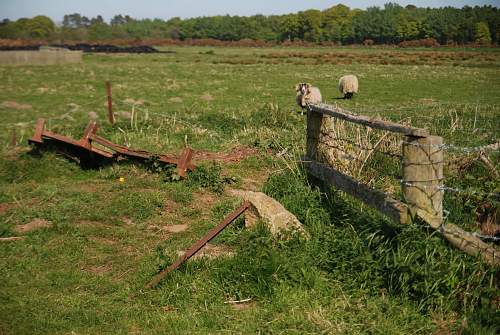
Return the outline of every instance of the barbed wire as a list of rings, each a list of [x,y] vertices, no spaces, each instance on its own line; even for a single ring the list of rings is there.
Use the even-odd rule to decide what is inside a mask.
[[[459,189],[459,188],[450,187],[443,185],[439,187],[440,190],[445,191],[454,192],[452,193],[472,194],[479,195],[487,197],[496,197],[500,198],[500,193],[492,192],[486,192],[474,190]]]
[[[495,243],[500,241],[500,238],[495,236],[487,235],[480,234],[475,232],[470,232],[463,230],[462,229],[462,234],[459,234],[455,232],[448,230],[446,230],[446,224],[447,223],[443,222],[437,231],[442,235],[446,235],[445,234],[460,238],[463,240],[463,235],[477,238],[484,242],[495,242]],[[467,243],[469,243],[473,244],[480,249],[484,249],[482,248],[484,247],[475,242],[467,239]],[[497,252],[493,251],[493,255]]]
[[[492,243],[500,242],[500,237],[489,235],[482,234],[475,232],[470,232],[463,230],[463,234],[456,233],[452,231],[446,230],[446,226],[448,222],[451,212],[443,208],[443,216],[439,217],[435,217],[436,219],[440,219],[441,223],[437,229],[437,231],[442,235],[446,234],[451,235],[455,237],[463,238],[463,235],[478,238],[485,242],[494,242]],[[479,244],[474,244],[478,247],[482,247]],[[470,243],[473,241],[467,241]]]
[[[411,182],[400,179],[399,182],[403,185],[408,187],[412,187],[424,189],[431,189],[445,192],[446,191],[455,193],[480,195],[486,197],[496,197],[500,198],[500,193],[492,192],[485,192],[476,190],[468,189],[462,189],[454,187],[450,187],[445,185],[430,185],[432,186],[424,185],[416,185]],[[427,180],[430,181],[438,181],[436,180]],[[426,180],[421,182],[427,182]],[[443,179],[438,179],[441,180]]]
[[[424,147],[428,148],[431,147],[435,148],[448,150],[457,151],[468,153],[488,151],[498,151],[500,148],[500,141],[486,145],[479,146],[473,147],[464,147],[458,146],[451,144],[424,144],[416,143],[405,141],[402,143],[406,144],[419,147]]]
[[[466,231],[465,233],[468,235],[473,236],[479,238],[484,241],[493,242],[500,242],[500,237],[489,235],[480,234],[475,232],[471,233],[470,233]]]
[[[376,146],[364,146],[358,143],[351,139],[347,138],[343,138],[336,136],[332,136],[327,133],[323,132],[320,133],[320,134],[330,139],[344,142],[349,143],[355,146],[364,151],[375,151],[380,153],[391,157],[401,158],[404,157],[400,154],[398,154],[378,149],[378,147]]]
[[[344,148],[337,146],[334,145],[330,143],[322,141],[318,141],[318,143],[323,145],[329,148],[338,150],[344,153],[346,155],[342,158],[345,158],[351,161],[356,161],[362,163],[367,163],[362,159],[358,158],[352,155],[352,153]],[[369,167],[373,169],[375,168]]]

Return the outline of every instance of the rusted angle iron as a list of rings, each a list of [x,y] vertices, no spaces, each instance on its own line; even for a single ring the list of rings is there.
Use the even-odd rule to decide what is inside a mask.
[[[57,142],[62,142],[66,144],[80,149],[84,149],[88,151],[99,155],[105,158],[112,158],[114,153],[109,152],[93,147],[92,146],[89,140],[90,135],[96,132],[98,128],[97,124],[93,121],[89,122],[85,130],[82,138],[78,141],[63,135],[57,134],[50,131],[44,129],[45,124],[45,120],[42,118],[37,120],[34,136],[27,141],[31,144],[40,145],[44,143],[43,138],[53,140]]]
[[[193,150],[190,148],[185,148],[181,154],[180,158],[170,155],[154,155],[149,152],[140,150],[134,150],[121,145],[116,144],[110,141],[95,134],[93,134],[89,137],[92,141],[97,143],[114,151],[120,155],[125,156],[136,159],[148,160],[154,157],[157,157],[159,161],[169,164],[176,164],[178,167],[178,172],[181,177],[185,177],[187,170],[195,170],[195,165],[191,161],[193,154]]]
[[[247,201],[245,201],[242,206],[237,209],[231,213],[217,226],[208,232],[203,238],[199,240],[195,243],[179,258],[171,265],[167,268],[162,271],[151,280],[145,287],[147,289],[153,288],[158,285],[161,281],[166,275],[179,267],[183,263],[193,256],[201,249],[210,241],[214,238],[242,214],[250,207],[250,203]]]
[[[194,170],[195,166],[191,161],[194,151],[190,148],[185,148],[179,158],[169,155],[155,155],[149,152],[140,150],[134,150],[121,145],[116,144],[108,140],[97,135],[98,126],[95,121],[90,121],[85,129],[82,137],[79,141],[44,129],[45,123],[45,119],[41,118],[37,120],[34,136],[27,141],[31,144],[38,145],[42,145],[44,138],[58,142],[80,150],[84,150],[98,155],[107,159],[113,158],[114,159],[120,156],[125,156],[133,159],[148,160],[158,156],[158,160],[164,163],[177,165],[178,174],[182,177],[186,176],[188,170]],[[92,141],[104,147],[109,150],[103,150],[92,145]]]

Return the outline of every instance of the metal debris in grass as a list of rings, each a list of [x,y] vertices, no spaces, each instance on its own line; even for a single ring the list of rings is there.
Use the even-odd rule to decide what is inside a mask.
[[[98,126],[95,121],[90,121],[87,126],[81,139],[77,140],[45,130],[45,120],[40,118],[37,122],[34,136],[29,139],[29,143],[34,145],[39,149],[46,147],[54,147],[56,150],[77,161],[84,167],[95,167],[108,162],[119,161],[125,158],[132,160],[143,162],[147,162],[154,158],[159,162],[163,164],[177,166],[177,174],[180,178],[184,178],[189,170],[194,170],[195,167],[191,160],[194,151],[190,148],[185,148],[179,157],[168,155],[156,155],[146,151],[140,150],[134,150],[124,146],[116,144],[97,135]]]
[[[203,238],[199,240],[194,244],[179,258],[171,265],[162,271],[153,278],[144,288],[149,289],[156,287],[162,280],[167,274],[175,270],[183,263],[192,257],[205,246],[223,230],[234,221],[250,207],[250,202],[245,201],[242,206],[235,210],[231,213],[217,226],[208,232]]]

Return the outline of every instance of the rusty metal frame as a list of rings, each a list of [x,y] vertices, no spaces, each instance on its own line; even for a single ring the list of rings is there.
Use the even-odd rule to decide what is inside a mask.
[[[221,232],[230,224],[242,214],[250,207],[250,202],[245,201],[242,206],[235,210],[226,217],[219,225],[215,227],[206,234],[203,238],[199,240],[195,243],[179,258],[171,265],[167,268],[162,271],[151,280],[144,288],[149,289],[156,287],[166,275],[179,267],[183,263],[194,255]]]
[[[121,145],[116,144],[104,138],[97,135],[98,126],[95,121],[90,121],[84,131],[82,138],[77,140],[45,130],[45,120],[41,118],[36,121],[35,134],[27,142],[40,148],[44,145],[46,140],[55,144],[66,153],[69,151],[79,157],[81,161],[88,163],[95,163],[89,165],[95,165],[97,160],[117,160],[124,157],[135,160],[146,161],[154,157],[158,157],[159,161],[164,163],[177,165],[178,176],[185,177],[188,170],[194,170],[195,166],[191,161],[194,151],[190,148],[185,148],[179,157],[172,155],[156,155],[147,151],[139,150],[134,150]],[[92,145],[93,141],[108,150],[103,150]]]

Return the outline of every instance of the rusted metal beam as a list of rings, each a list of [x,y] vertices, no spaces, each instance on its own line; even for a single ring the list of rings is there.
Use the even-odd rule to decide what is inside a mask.
[[[147,152],[143,151],[138,151],[132,150],[124,146],[116,144],[110,141],[95,134],[92,134],[90,137],[91,140],[116,152],[119,154],[130,157],[143,159],[147,159],[151,158],[151,154]]]
[[[188,166],[193,156],[193,150],[190,148],[185,148],[181,154],[177,168],[179,176],[184,178],[185,177],[187,172]]]
[[[82,156],[85,162],[94,165],[92,161],[96,156],[88,155],[94,153],[106,159],[115,158],[119,156],[123,156],[142,161],[148,160],[157,157],[159,161],[168,164],[174,164],[178,166],[179,175],[185,178],[187,170],[194,170],[195,166],[191,161],[193,154],[193,150],[189,148],[184,149],[180,157],[178,158],[172,155],[156,155],[146,151],[140,150],[134,150],[121,145],[116,144],[108,140],[97,135],[98,126],[95,121],[90,121],[84,131],[82,138],[78,140],[48,131],[44,129],[45,119],[38,119],[37,122],[34,136],[29,141],[29,143],[38,145],[43,144],[43,138],[47,139],[59,145],[64,145],[65,150],[69,149],[76,152],[77,156]],[[92,145],[93,141],[108,150],[103,150]]]
[[[111,85],[110,81],[106,81],[106,85],[105,83],[106,88],[108,108],[108,118],[109,122],[113,125],[115,122],[115,120],[113,110],[112,100]]]
[[[43,143],[42,136],[43,130],[44,132],[45,119],[41,118],[39,118],[36,123],[35,130],[35,134],[27,141],[31,144],[37,143],[39,144]]]
[[[162,271],[151,280],[144,288],[149,289],[156,287],[165,276],[172,271],[176,269],[184,262],[190,258],[194,255],[201,249],[210,241],[214,238],[224,229],[242,214],[250,207],[250,203],[247,201],[245,201],[242,206],[237,209],[231,213],[225,218],[223,222],[208,232],[203,238],[199,240],[194,244],[179,258],[171,265],[167,268]]]
[[[140,159],[144,160],[151,159],[154,155],[149,152],[140,150],[136,150],[128,148],[124,146],[116,144],[110,141],[95,134],[90,135],[91,140],[116,152],[121,155],[136,159]],[[195,170],[195,165],[191,161],[193,154],[193,150],[190,148],[186,148],[182,153],[179,159],[173,156],[165,155],[158,155],[158,160],[164,163],[169,164],[173,164],[178,165],[178,170],[181,177],[186,177],[186,170]]]
[[[44,131],[42,136],[45,138],[50,139],[67,144],[68,144],[74,147],[87,150],[87,151],[95,153],[104,157],[105,158],[112,158],[114,154],[97,148],[91,147],[90,149],[82,145],[80,141],[77,141],[71,138],[67,137],[63,135],[57,134],[50,131]]]
[[[79,141],[80,145],[88,149],[88,150],[92,150],[92,146],[90,140],[91,135],[96,134],[98,127],[97,123],[94,121],[90,121],[84,131],[84,133],[82,137]]]

